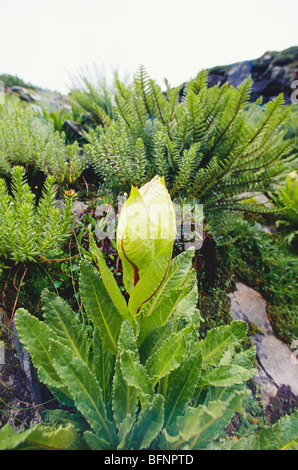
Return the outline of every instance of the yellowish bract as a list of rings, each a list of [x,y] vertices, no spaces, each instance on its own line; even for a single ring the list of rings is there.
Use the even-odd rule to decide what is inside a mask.
[[[130,293],[133,288],[159,252],[168,246],[170,255],[172,254],[172,249],[174,241],[176,237],[176,221],[174,207],[169,194],[166,188],[164,178],[156,175],[151,181],[147,183],[139,189],[132,187],[130,195],[122,209],[119,217],[117,231],[117,247],[118,253],[122,261],[124,273],[124,281],[126,289]]]

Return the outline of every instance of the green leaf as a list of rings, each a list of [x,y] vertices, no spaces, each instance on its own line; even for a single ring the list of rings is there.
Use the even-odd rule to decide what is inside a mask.
[[[76,407],[82,414],[96,433],[98,435],[108,441],[112,446],[115,438],[111,429],[111,425],[108,421],[106,415],[106,410],[102,396],[102,391],[94,376],[84,362],[73,354],[71,350],[57,341],[51,341],[50,352],[57,370],[71,394],[75,403]]]
[[[186,349],[186,344],[183,330],[178,333],[173,333],[160,347],[154,354],[149,357],[145,365],[149,376],[153,382],[153,386],[155,386],[159,380],[167,375],[172,371],[178,367],[183,360]]]
[[[208,406],[200,405],[196,408],[192,407],[188,407],[184,415],[177,419],[178,434],[174,436],[169,434],[167,430],[164,431],[162,441],[164,446],[168,449],[175,449],[188,447],[186,449],[204,449],[214,440],[218,438],[224,429],[229,423],[234,413],[237,412],[243,413],[242,405],[248,394],[246,390],[242,391],[236,391],[225,400],[218,400],[209,402]]]
[[[243,383],[250,379],[257,373],[257,369],[247,369],[237,365],[232,364],[228,365],[221,365],[212,369],[211,371],[203,371],[200,379],[197,386],[201,386],[212,385],[218,387],[227,387]]]
[[[174,288],[182,286],[185,282],[190,271],[192,266],[192,262],[194,255],[194,249],[190,248],[172,259],[169,269],[160,293],[170,291]]]
[[[150,316],[164,295],[170,294],[174,289],[179,288],[183,285],[188,275],[192,265],[192,261],[194,254],[194,249],[189,249],[177,256],[171,260],[170,266],[163,283],[160,288],[156,294],[151,300],[147,302],[143,309],[146,316]]]
[[[173,242],[171,242],[163,248],[155,257],[133,289],[131,293],[128,306],[132,315],[136,314],[145,302],[149,301],[157,292],[161,286],[167,273],[170,264],[172,253]]]
[[[171,264],[165,279],[157,293],[145,305],[141,313],[140,328],[140,332],[138,340],[140,346],[146,337],[154,328],[164,325],[171,317],[180,301],[185,295],[185,289],[187,289],[187,284],[191,268],[193,254],[193,250],[188,250],[172,260]]]
[[[118,354],[116,358],[115,373],[113,383],[113,411],[116,424],[119,430],[123,428],[125,420],[127,420],[134,422],[138,406],[138,391],[137,387],[129,385],[127,381],[124,378],[121,366],[121,353],[128,351],[132,353],[136,359],[138,355],[135,334],[132,327],[127,319],[122,324],[118,342]],[[126,417],[130,416],[131,420]]]
[[[0,450],[10,450],[15,448],[26,441],[27,437],[29,436],[32,431],[32,429],[27,429],[23,431],[17,432],[15,432],[13,428],[10,424],[6,423],[0,430]]]
[[[276,424],[271,427],[266,427],[253,439],[254,443],[254,449],[265,450],[298,450],[298,412],[297,410],[291,415],[287,416],[287,415],[280,419]]]
[[[236,345],[245,338],[247,331],[248,327],[246,322],[240,321],[232,321],[230,325],[227,325],[211,329],[208,332],[205,339],[199,342],[198,345],[202,352],[204,366],[217,365],[225,352],[232,346]]]
[[[132,316],[129,310],[124,297],[123,296],[111,271],[108,268],[105,261],[104,256],[101,251],[97,246],[94,241],[93,237],[90,237],[90,250],[92,255],[95,260],[100,271],[101,278],[110,297],[113,303],[122,317],[125,319],[131,320]]]
[[[171,317],[179,300],[183,297],[184,292],[181,288],[177,288],[172,290],[171,292],[166,295],[163,295],[159,302],[156,304],[155,308],[151,312],[150,316],[146,316],[146,312],[142,311],[140,315],[140,333],[138,339],[138,345],[140,346],[146,338],[151,331],[166,324]]]
[[[90,346],[86,330],[80,321],[67,303],[63,299],[45,289],[42,294],[43,315],[47,325],[56,333],[57,339],[66,346],[70,348],[76,356],[83,360],[92,369],[92,364],[90,358]]]
[[[53,359],[49,352],[50,346],[50,339],[56,339],[57,337],[54,331],[51,330],[44,322],[40,321],[23,309],[18,309],[15,315],[15,322],[18,332],[21,341],[30,354],[33,364],[38,372],[39,379],[44,383],[50,387],[62,388],[70,397],[64,386],[63,381],[58,375],[53,362]]]
[[[200,353],[189,355],[184,363],[169,376],[165,406],[165,427],[170,426],[178,416],[182,414],[185,408],[192,396],[196,387],[201,373],[202,363],[202,357]]]
[[[41,426],[37,425],[26,439],[30,447],[35,446],[38,448],[49,450],[74,450],[80,447],[80,441],[79,436],[71,424],[65,426],[60,426],[57,428],[49,428],[45,426]]]
[[[113,382],[113,403],[112,401],[114,418],[117,427],[119,430],[129,415],[131,417],[131,421],[134,422],[137,411],[139,400],[138,402],[138,397],[137,388],[129,386],[123,377],[120,364],[120,359],[121,358],[117,357],[115,367],[115,372]]]
[[[108,294],[98,271],[93,268],[90,262],[85,260],[81,263],[80,270],[81,274],[80,281],[80,291],[84,306],[88,317],[94,324],[98,328],[103,345],[104,348],[114,354],[117,354],[117,343],[123,318],[119,313]]]
[[[184,324],[189,325],[195,319],[196,323],[200,317],[196,308],[198,297],[198,289],[196,276],[195,275],[194,285],[190,289],[186,288],[183,292],[182,298],[180,298],[175,307],[173,316],[173,320],[178,326],[179,322]],[[199,322],[196,326],[197,333],[199,326]]]
[[[122,326],[119,341],[119,350],[118,357],[120,364],[123,379],[124,379],[128,386],[136,389],[141,402],[142,407],[146,406],[148,402],[153,395],[153,389],[152,384],[144,366],[140,362],[135,335],[133,329],[128,321],[125,321]]]
[[[90,431],[86,431],[83,436],[87,444],[91,450],[106,450],[110,449],[110,443],[103,438],[98,436],[92,432]]]
[[[174,331],[174,323],[169,321],[164,325],[160,327],[155,328],[147,335],[145,339],[141,345],[139,350],[141,362],[144,364],[149,357],[152,356],[170,336]],[[141,330],[140,333],[141,336]]]
[[[140,364],[138,356],[134,352],[130,351],[121,351],[120,354],[120,359],[121,369],[123,377],[126,382],[130,387],[134,387],[138,392],[141,401],[142,407],[146,406],[153,394],[153,389],[151,381],[144,366]]]
[[[77,413],[70,412],[62,409],[49,409],[44,411],[43,411],[42,415],[44,422],[50,423],[61,424],[63,425],[68,424],[72,424],[77,431],[84,431],[90,429],[90,427],[81,414]]]
[[[71,424],[64,426],[54,427],[38,424],[24,431],[15,432],[9,424],[6,424],[0,431],[0,450],[10,450],[14,449],[21,450],[43,450],[72,450],[80,448],[81,441],[79,436]]]
[[[135,449],[135,450],[148,448],[152,442],[157,436],[161,430],[163,425],[164,419],[164,398],[158,394],[154,396],[154,397],[150,405],[146,408],[139,414],[138,419],[135,425],[132,430],[129,440],[128,445],[128,449]]]
[[[119,427],[118,433],[119,441],[119,446],[118,444],[117,450],[127,450],[128,446],[128,441],[130,433],[131,430],[135,422],[134,418],[129,414],[124,420]]]
[[[115,356],[111,353],[103,348],[98,329],[95,326],[93,346],[94,368],[94,373],[97,380],[102,390],[104,403],[107,404],[110,400],[111,395],[112,391],[112,385],[114,370]]]

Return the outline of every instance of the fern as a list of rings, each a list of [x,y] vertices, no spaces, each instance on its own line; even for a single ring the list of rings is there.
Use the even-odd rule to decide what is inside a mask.
[[[108,86],[106,80],[103,78],[98,77],[95,83],[81,72],[79,79],[74,85],[68,97],[74,111],[79,114],[87,114],[89,119],[95,127],[96,125],[104,126],[108,125],[113,117],[114,112],[113,105],[113,87]]]
[[[242,195],[250,193],[256,195],[268,192],[276,178],[284,172],[288,159],[292,157],[294,150],[294,139],[285,138],[285,124],[288,118],[288,111],[284,104],[282,95],[263,106],[260,102],[250,103],[252,79],[248,78],[237,88],[227,84],[207,88],[207,71],[202,71],[184,87],[179,100],[179,88],[171,89],[166,80],[167,92],[162,92],[161,87],[149,77],[144,68],[140,66],[130,86],[124,86],[118,79],[115,94],[115,120],[100,133],[89,133],[87,151],[94,166],[113,186],[116,193],[128,190],[130,184],[140,184],[139,174],[143,175],[142,183],[149,180],[153,173],[164,175],[172,197],[185,198],[195,197],[204,206],[206,218],[214,211],[254,211],[267,212],[271,209],[262,205],[241,204]],[[117,159],[117,166],[112,158],[106,158],[100,150],[106,139],[112,137],[114,142],[120,139],[134,142],[141,138],[144,145],[143,157],[139,160],[136,147],[131,147],[129,158]]]

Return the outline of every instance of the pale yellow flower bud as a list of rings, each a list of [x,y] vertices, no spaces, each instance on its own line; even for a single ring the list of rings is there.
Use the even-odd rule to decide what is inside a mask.
[[[164,179],[156,175],[152,180],[139,189],[132,187],[130,195],[121,211],[118,222],[117,233],[117,249],[123,265],[125,287],[130,294],[133,288],[159,252],[168,246],[170,256],[171,256],[173,244],[176,237],[176,221],[174,207],[165,185]]]

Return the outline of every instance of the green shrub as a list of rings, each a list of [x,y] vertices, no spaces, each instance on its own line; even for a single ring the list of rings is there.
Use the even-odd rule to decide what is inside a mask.
[[[57,182],[63,185],[71,184],[80,176],[86,165],[86,157],[80,148],[77,142],[67,145],[65,143],[65,135],[55,130],[52,123],[44,120],[41,115],[32,108],[16,99],[9,99],[1,111],[0,118],[0,173],[4,176],[9,177],[12,166],[17,165],[30,166],[34,169],[43,171],[48,176],[53,176]]]
[[[4,179],[0,179],[0,256],[3,263],[6,260],[11,260],[15,263],[29,261],[33,261],[39,256],[43,256],[47,257],[61,246],[69,235],[68,231],[71,225],[73,218],[73,213],[72,209],[74,193],[70,192],[65,193],[64,206],[57,207],[56,194],[57,196],[57,188],[53,177],[48,177],[45,183],[42,196],[37,205],[35,198],[26,180],[24,167],[17,166],[12,168],[11,173],[12,178],[11,185],[11,194],[9,191],[6,183]]]
[[[141,185],[150,180],[155,173],[164,176],[169,190],[172,197],[194,198],[204,205],[205,214],[216,212],[223,214],[234,211],[265,212],[271,210],[262,203],[247,201],[247,193],[259,194],[268,190],[274,178],[283,171],[293,149],[293,139],[284,139],[285,131],[280,128],[286,121],[290,110],[284,106],[283,95],[264,105],[259,102],[249,104],[252,82],[251,78],[246,79],[238,88],[226,84],[222,86],[207,87],[207,73],[203,71],[185,86],[182,96],[180,97],[178,88],[173,89],[168,86],[164,94],[161,89],[147,74],[142,66],[135,76],[132,85],[126,86],[116,79],[114,119],[109,123],[89,132],[89,142],[85,149],[99,174],[113,186],[117,194],[121,191],[129,191],[131,185]]]

